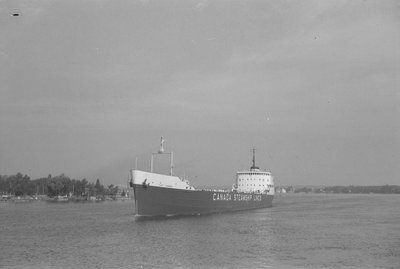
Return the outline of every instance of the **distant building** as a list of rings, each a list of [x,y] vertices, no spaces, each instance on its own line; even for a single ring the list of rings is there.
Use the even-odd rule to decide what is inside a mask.
[[[282,187],[276,187],[275,189],[276,193],[284,194],[287,193],[286,189]]]
[[[131,193],[129,187],[122,185],[117,184],[118,189],[116,195],[117,198],[125,199],[127,198],[131,198]]]

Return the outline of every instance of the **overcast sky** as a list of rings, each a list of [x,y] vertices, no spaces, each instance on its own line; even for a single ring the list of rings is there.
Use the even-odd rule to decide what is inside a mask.
[[[99,177],[106,184],[127,182],[129,168],[134,168],[136,156],[140,170],[149,170],[150,153],[158,150],[160,136],[165,137],[165,149],[174,151],[175,170],[178,175],[186,175],[195,186],[232,184],[237,170],[248,169],[251,164],[251,147],[257,148],[257,166],[272,171],[277,185],[360,185],[399,184],[400,140],[400,2],[387,0],[365,1],[177,1],[25,0],[0,0],[0,174],[7,175],[21,172],[35,178],[63,173],[72,178],[94,180]],[[156,168],[163,171],[168,160],[160,159]]]

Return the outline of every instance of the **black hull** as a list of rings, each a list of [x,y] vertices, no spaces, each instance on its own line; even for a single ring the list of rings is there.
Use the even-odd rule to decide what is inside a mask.
[[[225,192],[205,190],[187,190],[168,188],[148,186],[133,184],[136,213],[137,216],[155,216],[178,215],[186,215],[205,214],[253,209],[271,207],[272,205],[273,195],[252,193],[243,193]]]

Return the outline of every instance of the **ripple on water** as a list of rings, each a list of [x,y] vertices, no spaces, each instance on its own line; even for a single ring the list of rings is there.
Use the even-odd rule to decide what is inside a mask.
[[[0,203],[1,228],[0,233],[1,243],[6,246],[0,253],[1,266],[5,268],[216,268],[395,268],[400,262],[400,216],[398,207],[400,196],[354,195],[310,195],[277,195],[272,208],[234,213],[199,216],[162,218],[146,220],[136,220],[133,216],[133,202],[110,202],[86,204],[82,203],[70,203],[61,205],[38,202],[26,204],[18,204]]]

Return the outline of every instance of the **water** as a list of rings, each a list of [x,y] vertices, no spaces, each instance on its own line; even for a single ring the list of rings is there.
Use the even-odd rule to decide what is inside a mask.
[[[0,268],[7,268],[400,268],[400,195],[391,195],[289,194],[275,197],[273,208],[242,212],[190,217],[176,217],[138,221],[133,218],[133,202],[76,203],[58,204],[42,202],[22,203],[0,203]]]

